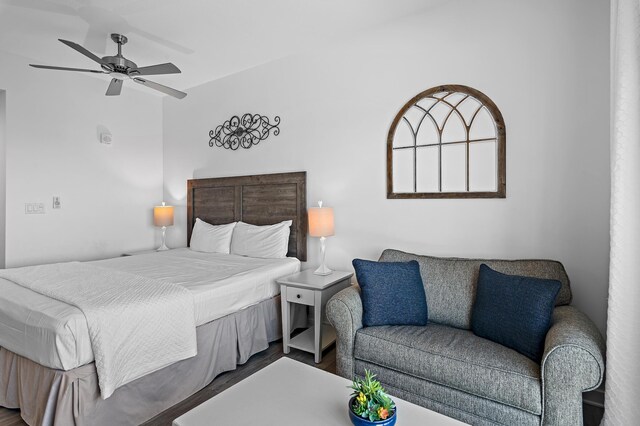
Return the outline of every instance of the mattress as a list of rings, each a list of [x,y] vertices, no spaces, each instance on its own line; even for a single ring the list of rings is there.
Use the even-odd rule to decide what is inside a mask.
[[[127,272],[180,285],[194,293],[196,325],[201,325],[275,296],[280,292],[275,279],[300,271],[300,261],[294,258],[274,259],[261,259],[225,254],[202,253],[183,248],[161,252],[89,262],[95,265]],[[78,308],[39,294],[8,281],[0,279],[0,346],[49,368],[69,370],[93,361],[93,353],[84,314]]]

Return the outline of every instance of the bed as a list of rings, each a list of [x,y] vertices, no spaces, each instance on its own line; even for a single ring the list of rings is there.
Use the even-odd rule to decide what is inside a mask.
[[[97,372],[84,314],[77,308],[4,280],[0,285],[0,405],[9,408],[20,408],[23,419],[30,425],[139,424],[200,390],[222,372],[234,369],[254,354],[267,348],[268,343],[281,337],[279,289],[274,280],[299,270],[301,261],[306,260],[306,176],[304,172],[191,180],[187,184],[187,225],[189,240],[196,217],[214,225],[240,221],[263,226],[291,219],[288,254],[285,259],[251,259],[241,256],[196,252],[187,248],[92,262],[96,266],[177,284],[193,293],[197,346],[197,355],[177,362],[132,381],[118,388],[106,399],[101,398]],[[299,314],[296,326],[304,326],[305,315]]]

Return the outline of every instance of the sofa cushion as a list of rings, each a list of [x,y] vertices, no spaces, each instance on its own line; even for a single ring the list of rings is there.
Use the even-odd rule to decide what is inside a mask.
[[[542,412],[540,366],[525,356],[509,348],[474,335],[471,331],[431,323],[426,326],[384,326],[363,328],[357,332],[354,351],[355,358],[416,377],[523,410],[539,416]]]
[[[426,298],[418,264],[416,261],[402,262],[377,262],[358,259],[353,259],[353,264],[359,285],[362,291],[363,316],[362,320],[364,326],[388,325],[426,325],[428,316]]]
[[[479,267],[483,263],[501,273],[547,279],[554,279],[560,281],[562,285],[556,300],[556,305],[568,305],[571,301],[571,293],[569,279],[563,266],[560,262],[548,260],[493,260],[431,257],[407,253],[397,250],[387,249],[381,254],[380,261],[391,262],[403,262],[414,260],[419,262],[423,282],[428,299],[430,321],[459,328],[470,329],[472,309],[475,296]]]
[[[480,267],[477,290],[472,316],[472,331],[477,335],[488,339],[513,349],[539,363],[543,354],[545,338],[551,324],[551,319],[554,307],[554,302],[561,285],[558,280],[549,280],[504,274],[494,271],[483,263]]]

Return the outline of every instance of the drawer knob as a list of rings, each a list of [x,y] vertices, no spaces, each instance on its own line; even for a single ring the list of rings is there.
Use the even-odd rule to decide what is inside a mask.
[[[298,294],[295,296],[299,299],[302,297],[300,296],[302,295]]]

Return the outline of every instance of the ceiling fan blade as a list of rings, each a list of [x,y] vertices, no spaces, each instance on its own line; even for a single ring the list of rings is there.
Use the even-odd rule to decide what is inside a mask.
[[[111,81],[105,94],[107,96],[117,96],[121,94],[121,92],[123,84],[123,80],[113,78]]]
[[[130,72],[135,75],[151,75],[170,74],[181,73],[180,69],[172,63],[162,63],[164,64],[151,65],[153,66],[140,67]]]
[[[104,74],[105,72],[104,71],[85,69],[77,68],[61,67],[53,66],[41,65],[33,64],[29,64],[31,67],[43,69],[61,70],[66,71],[87,72]]]
[[[59,41],[70,47],[75,50],[96,62],[102,66],[106,67],[113,71],[112,67],[100,58],[82,46],[76,43],[67,40],[59,39]]]
[[[138,83],[146,86],[166,94],[170,95],[179,99],[181,99],[187,96],[187,94],[183,92],[177,90],[157,83],[137,77],[132,79]]]

